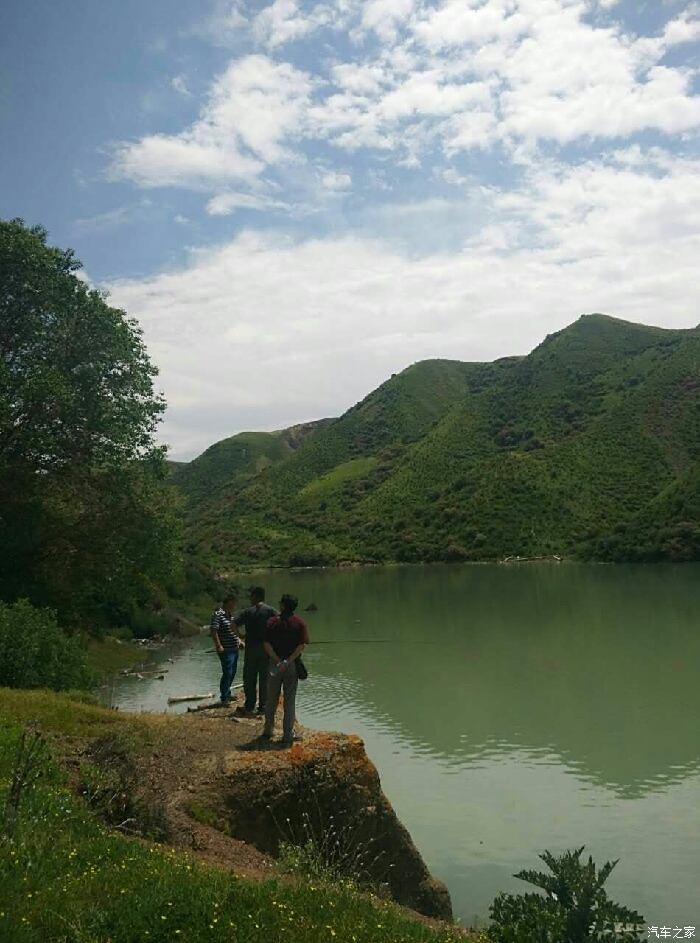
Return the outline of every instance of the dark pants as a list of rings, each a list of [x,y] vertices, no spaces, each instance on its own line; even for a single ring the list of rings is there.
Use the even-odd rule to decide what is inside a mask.
[[[222,670],[222,674],[220,684],[220,698],[222,702],[227,702],[231,700],[231,686],[235,677],[237,667],[238,655],[238,650],[233,651],[225,651],[219,655]]]
[[[268,657],[262,646],[247,644],[245,649],[243,675],[245,698],[245,708],[252,711],[256,705],[256,694],[258,697],[258,706],[264,710],[266,701],[268,670]]]

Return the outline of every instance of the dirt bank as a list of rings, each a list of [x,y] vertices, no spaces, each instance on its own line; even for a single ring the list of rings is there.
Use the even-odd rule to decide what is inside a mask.
[[[167,824],[168,840],[174,845],[195,851],[199,857],[244,875],[262,877],[274,872],[281,842],[332,844],[334,857],[397,902],[426,916],[451,921],[452,913],[448,889],[430,875],[416,847],[382,792],[377,770],[367,757],[360,737],[303,731],[303,740],[286,751],[259,740],[262,720],[235,717],[231,708],[176,715],[143,715],[137,719],[153,733],[153,747],[141,755],[138,781],[145,800],[160,807]]]

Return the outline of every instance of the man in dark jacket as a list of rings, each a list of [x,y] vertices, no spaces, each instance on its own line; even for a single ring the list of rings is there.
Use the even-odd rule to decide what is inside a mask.
[[[268,668],[268,657],[264,649],[265,632],[268,621],[278,613],[275,609],[265,604],[265,591],[263,587],[257,586],[250,589],[250,607],[243,610],[234,617],[235,624],[243,630],[242,634],[245,639],[245,650],[243,674],[245,705],[241,712],[249,716],[255,711],[257,694],[258,714],[265,714]]]

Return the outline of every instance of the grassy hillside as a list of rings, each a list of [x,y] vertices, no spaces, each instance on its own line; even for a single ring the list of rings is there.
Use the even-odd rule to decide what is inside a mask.
[[[482,934],[467,934],[443,924],[432,929],[405,910],[362,891],[348,881],[294,880],[272,870],[265,881],[232,874],[225,857],[216,867],[202,860],[203,852],[185,852],[170,845],[158,808],[145,807],[138,793],[138,782],[127,775],[134,763],[137,769],[151,768],[163,743],[165,718],[146,719],[104,709],[49,692],[28,692],[0,688],[0,845],[0,940],[10,943],[144,943],[172,943],[177,940],[246,943],[292,940],[302,943],[393,943],[454,943],[462,939],[483,940]],[[9,785],[20,769],[16,761],[21,735],[29,723],[44,736],[35,777],[33,769],[15,815]]]
[[[223,568],[251,562],[307,564],[336,562],[343,559],[401,561],[480,559],[555,554],[601,559],[697,559],[698,464],[700,460],[700,331],[670,331],[591,314],[549,337],[525,358],[506,358],[489,365],[427,360],[393,377],[339,419],[324,425],[292,454],[237,483],[225,484],[194,508],[190,526],[191,547],[204,558]]]
[[[333,420],[322,420],[272,432],[243,432],[215,443],[192,462],[171,463],[171,478],[193,506],[206,499],[222,487],[239,488],[258,473],[294,453],[305,440]]]

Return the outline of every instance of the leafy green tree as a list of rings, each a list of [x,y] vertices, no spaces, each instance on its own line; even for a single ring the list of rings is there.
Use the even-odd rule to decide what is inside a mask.
[[[47,232],[41,227],[26,227],[21,220],[0,221],[0,541],[5,549],[0,565],[0,598],[26,596],[36,603],[54,605],[63,622],[77,622],[88,617],[102,622],[146,599],[153,586],[174,570],[178,560],[178,517],[174,495],[168,486],[164,450],[155,446],[154,433],[164,408],[163,398],[154,391],[155,367],[150,363],[138,325],[75,274],[81,267],[71,251],[47,246]]]
[[[517,873],[516,877],[543,890],[545,894],[528,893],[520,895],[500,894],[495,898],[490,911],[492,922],[488,932],[489,938],[497,943],[602,943],[609,940],[618,943],[632,943],[639,940],[644,920],[639,914],[609,900],[603,887],[618,861],[608,862],[598,869],[590,856],[587,862],[580,861],[584,846],[556,857],[546,850],[540,857],[552,873],[524,870]]]
[[[93,680],[86,663],[86,656],[78,638],[66,635],[57,622],[55,611],[33,607],[25,598],[10,605],[0,602],[0,686],[28,688],[44,687],[59,690],[88,688]]]

